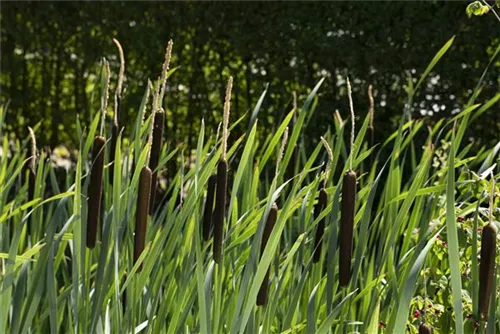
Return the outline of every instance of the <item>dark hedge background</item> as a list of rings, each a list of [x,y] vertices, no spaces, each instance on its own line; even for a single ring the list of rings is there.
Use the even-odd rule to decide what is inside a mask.
[[[429,123],[458,110],[468,98],[500,39],[500,25],[492,15],[469,18],[464,14],[468,2],[416,2],[168,2],[1,2],[1,102],[11,101],[6,123],[21,137],[27,134],[26,126],[42,122],[37,138],[42,145],[77,145],[75,126],[76,114],[85,125],[98,107],[99,99],[95,97],[94,108],[89,103],[102,55],[110,60],[114,76],[118,72],[119,62],[112,38],[117,38],[124,48],[127,68],[121,119],[129,125],[135,117],[148,78],[156,79],[160,73],[166,44],[171,37],[174,41],[172,67],[180,67],[169,80],[167,136],[170,142],[194,144],[202,116],[210,130],[221,121],[223,95],[228,74],[234,75],[232,121],[251,109],[269,82],[269,89],[260,117],[261,131],[272,131],[274,122],[290,110],[292,92],[297,91],[299,103],[303,102],[309,91],[322,76],[328,77],[321,89],[317,113],[309,124],[308,135],[316,142],[333,120],[333,111],[338,108],[345,119],[348,113],[344,79],[348,73],[353,83],[355,108],[360,119],[368,110],[367,85],[374,84],[376,101],[375,128],[377,138],[383,138],[393,131],[405,101],[405,86],[409,75],[417,79],[439,48],[455,34],[454,45],[433,72],[414,102],[414,117],[429,117]],[[496,106],[469,129],[471,136],[484,143],[497,140],[500,116]],[[499,91],[499,60],[489,72],[479,102],[485,101]],[[247,122],[243,122],[239,130],[243,132]],[[112,77],[112,90],[117,81]]]

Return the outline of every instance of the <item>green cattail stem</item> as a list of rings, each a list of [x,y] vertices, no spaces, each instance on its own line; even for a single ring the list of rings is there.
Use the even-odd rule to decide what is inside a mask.
[[[497,227],[492,223],[490,223],[482,229],[482,233],[480,266],[479,271],[479,313],[481,318],[486,319],[488,315],[489,303],[493,285],[495,264],[496,248]]]
[[[264,230],[261,243],[261,251],[260,258],[262,258],[264,251],[277,219],[278,208],[276,204],[273,204],[269,213],[267,221]],[[256,305],[261,306],[265,305],[267,301],[269,280],[270,269],[268,269],[266,273],[263,281],[259,290],[257,297]]]
[[[221,260],[222,252],[222,246],[224,227],[225,208],[226,202],[227,174],[227,162],[222,158],[218,161],[217,173],[215,206],[213,218],[214,233],[213,254],[215,263],[219,264]]]
[[[322,240],[324,232],[325,218],[324,218],[319,221],[316,231],[314,247],[313,263],[318,263],[320,259],[322,247]],[[326,191],[323,187],[319,192],[318,201],[315,206],[314,211],[314,218],[316,219],[324,209],[326,207],[327,199],[327,195]]]
[[[343,181],[341,211],[341,216],[339,250],[339,276],[340,286],[344,287],[348,285],[350,280],[350,270],[352,255],[353,233],[355,210],[356,180],[357,181],[356,173],[350,169],[344,176]]]
[[[147,222],[148,212],[150,201],[150,197],[152,174],[151,169],[146,166],[142,168],[140,175],[137,201],[136,224],[135,228],[134,249],[134,265],[142,253],[144,249],[145,245],[145,241],[147,228]]]
[[[100,218],[101,212],[102,183],[105,157],[105,147],[106,139],[102,136],[96,136],[94,140],[93,147],[92,156],[94,160],[91,170],[89,187],[88,190],[88,210],[87,231],[86,244],[88,248],[94,248],[95,246],[97,236],[98,224]]]
[[[214,200],[217,178],[218,177],[214,174],[210,176],[208,182],[207,193],[204,211],[203,220],[203,224],[202,226],[203,230],[202,232],[204,241],[208,241],[210,236],[210,231],[212,227],[212,217]]]
[[[164,123],[165,119],[165,112],[161,109],[155,113],[154,120],[153,136],[152,140],[151,153],[149,167],[153,171],[151,185],[150,204],[149,213],[152,214],[155,200],[157,181],[157,169],[159,162],[163,140]]]

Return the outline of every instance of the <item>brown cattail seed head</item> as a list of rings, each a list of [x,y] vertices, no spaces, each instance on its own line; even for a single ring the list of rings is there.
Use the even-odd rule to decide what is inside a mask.
[[[144,250],[145,244],[146,233],[147,227],[147,221],[149,206],[150,196],[152,177],[152,173],[150,167],[144,166],[141,171],[139,181],[139,185],[137,201],[136,224],[135,228],[134,249],[134,265]]]
[[[269,213],[264,230],[261,243],[261,252],[260,257],[262,258],[264,251],[277,219],[278,209],[276,203],[274,203]],[[263,281],[259,290],[257,297],[256,305],[259,306],[265,305],[267,301],[268,290],[269,278],[269,268],[266,273]]]
[[[353,235],[353,231],[355,211],[355,201],[357,177],[355,172],[349,169],[344,176],[343,181],[342,193],[341,212],[339,251],[339,274],[340,286],[346,286],[349,284],[350,276],[350,270],[352,254]]]
[[[319,222],[317,226],[315,238],[314,249],[313,262],[318,263],[320,259],[322,246],[322,240],[324,232],[325,218],[322,218]],[[327,200],[327,195],[326,191],[323,187],[319,192],[318,201],[315,206],[314,211],[314,218],[316,219],[326,206]]]
[[[479,314],[483,319],[487,318],[488,314],[489,302],[492,291],[494,276],[496,249],[497,227],[492,223],[490,223],[482,229],[482,234],[480,258],[479,279]]]
[[[421,323],[419,327],[419,334],[432,334],[433,331],[431,326],[425,323]]]
[[[163,136],[165,117],[165,113],[163,109],[159,109],[155,114],[154,118],[154,122],[152,143],[150,160],[149,164],[150,168],[153,172],[151,184],[150,205],[149,213],[152,214],[155,197],[156,193],[157,177],[157,169],[159,162],[163,141]]]
[[[227,174],[227,161],[221,158],[218,163],[217,172],[216,191],[215,206],[213,220],[214,231],[214,235],[213,252],[214,260],[218,265],[221,261],[222,249],[222,244],[224,228],[225,207],[226,203]]]
[[[29,168],[28,171],[28,201],[32,201],[34,198],[35,187],[36,179],[36,174],[33,168]]]
[[[89,187],[88,188],[88,209],[87,232],[86,244],[88,248],[94,248],[96,241],[99,218],[100,220],[101,210],[102,182],[103,176],[105,152],[105,147],[106,139],[102,136],[96,136],[94,140],[92,154],[93,162],[91,170]]]
[[[115,154],[119,132],[118,125],[117,121],[115,120],[112,127],[112,133],[110,149],[110,164],[113,164],[115,159]],[[113,165],[109,167],[109,182],[112,186],[113,185],[114,175],[114,167]]]
[[[212,216],[214,200],[216,187],[217,177],[214,173],[210,177],[208,181],[207,193],[204,211],[203,220],[203,230],[202,232],[204,241],[208,241],[210,236],[210,231],[212,227]]]

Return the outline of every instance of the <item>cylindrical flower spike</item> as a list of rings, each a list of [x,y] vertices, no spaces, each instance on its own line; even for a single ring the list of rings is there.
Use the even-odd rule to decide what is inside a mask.
[[[222,252],[222,245],[224,229],[224,225],[226,198],[227,176],[227,162],[222,158],[218,161],[217,173],[215,206],[213,218],[214,233],[213,244],[213,254],[215,263],[219,264],[221,260]]]
[[[115,119],[112,128],[112,132],[110,148],[110,157],[109,178],[109,182],[112,186],[113,185],[114,175],[114,166],[115,154],[117,143],[119,131],[118,126],[118,124]]]
[[[157,180],[157,169],[159,162],[163,141],[163,133],[164,129],[165,113],[162,108],[155,113],[154,120],[153,136],[152,140],[151,153],[149,165],[150,169],[153,171],[151,185],[150,204],[149,213],[152,214],[155,200]]]
[[[203,220],[203,230],[202,232],[204,241],[208,241],[210,236],[210,231],[212,228],[212,218],[214,201],[214,197],[216,188],[217,176],[214,174],[210,176],[208,182],[207,193],[204,211]]]
[[[432,334],[432,327],[429,325],[425,323],[421,323],[419,327],[419,334]]]
[[[344,287],[348,285],[350,280],[350,270],[352,254],[353,235],[353,231],[355,212],[355,201],[357,177],[355,172],[349,169],[344,176],[343,181],[341,211],[340,236],[339,247],[339,276],[340,286]]]
[[[144,249],[145,245],[146,234],[147,228],[147,223],[148,213],[150,201],[150,196],[152,177],[152,173],[149,167],[146,166],[142,168],[140,175],[137,202],[136,221],[134,243],[134,265],[142,253]]]
[[[271,208],[267,219],[262,238],[261,245],[261,251],[260,258],[262,258],[264,251],[277,219],[278,208],[275,202]],[[266,273],[263,281],[259,290],[257,297],[256,305],[261,306],[265,305],[267,301],[268,290],[269,280],[269,274],[270,270],[268,269]]]
[[[497,227],[492,223],[490,223],[482,229],[481,252],[479,275],[479,313],[481,318],[486,319],[488,315],[490,297],[492,293],[493,281],[495,279],[494,275],[496,248]]]
[[[105,147],[106,139],[102,136],[96,136],[94,140],[93,147],[92,156],[94,160],[92,165],[88,190],[88,209],[87,232],[86,244],[88,248],[94,248],[95,246],[97,236],[98,224],[101,214],[101,208],[102,186],[103,175],[105,155]]]
[[[314,249],[313,262],[318,263],[320,259],[322,247],[322,240],[324,232],[325,218],[324,218],[319,221],[317,226],[315,238]],[[319,192],[318,201],[315,206],[314,211],[314,218],[316,219],[326,206],[327,200],[327,195],[326,191],[323,187]]]

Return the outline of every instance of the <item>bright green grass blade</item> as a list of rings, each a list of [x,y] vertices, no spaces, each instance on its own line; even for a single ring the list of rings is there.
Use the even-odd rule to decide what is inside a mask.
[[[409,274],[404,281],[400,282],[402,284],[399,301],[397,305],[397,309],[394,327],[390,326],[388,332],[396,334],[405,332],[406,325],[409,314],[410,302],[414,292],[416,283],[427,254],[435,241],[439,231],[426,243],[422,250],[415,254],[416,259],[412,264]]]
[[[453,306],[455,318],[455,329],[457,334],[463,334],[463,321],[462,298],[462,287],[460,267],[460,251],[458,241],[457,226],[455,214],[455,172],[454,168],[455,152],[455,146],[451,144],[448,162],[447,188],[446,193],[446,225],[449,249],[448,255],[451,274],[451,279]]]
[[[436,54],[427,67],[417,83],[413,92],[411,92],[412,95],[416,92],[425,79],[433,69],[435,66],[453,44],[455,36],[454,36],[446,42],[443,46]]]

